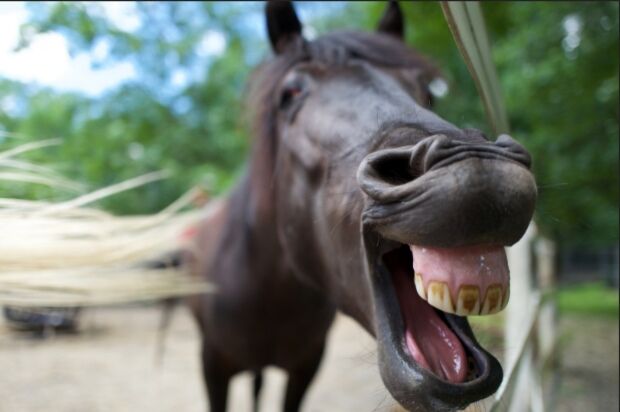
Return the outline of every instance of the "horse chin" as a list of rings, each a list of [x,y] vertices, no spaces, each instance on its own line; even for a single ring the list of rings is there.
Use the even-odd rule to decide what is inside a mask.
[[[365,250],[375,307],[375,319],[380,371],[384,383],[394,398],[403,406],[411,411],[455,411],[491,395],[499,388],[503,375],[500,363],[477,342],[466,318],[444,312],[431,306],[418,296],[413,280],[414,276],[409,248],[397,242],[385,238],[370,228],[363,228]]]

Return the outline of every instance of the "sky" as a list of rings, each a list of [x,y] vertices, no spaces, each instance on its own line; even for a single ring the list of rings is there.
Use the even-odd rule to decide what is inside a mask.
[[[73,91],[96,97],[122,83],[137,78],[138,74],[134,63],[130,60],[122,60],[108,63],[103,67],[92,67],[93,61],[102,61],[107,54],[110,45],[101,39],[90,52],[81,52],[71,57],[69,51],[68,42],[61,34],[53,32],[36,35],[30,46],[17,52],[14,49],[18,42],[20,26],[28,20],[28,11],[25,2],[0,2],[0,76],[27,83],[51,87],[60,91]],[[98,2],[110,21],[122,30],[132,31],[138,28],[141,22],[136,12],[133,2],[111,1]],[[226,38],[219,31],[208,31],[205,35],[197,51],[202,57],[219,55],[226,47]],[[172,86],[182,87],[188,80],[189,74],[180,70],[172,75]],[[315,8],[299,7],[300,16],[311,15]],[[259,20],[248,23],[253,25],[262,24],[262,16],[256,15]],[[307,32],[306,36],[311,37],[315,33]],[[305,27],[311,31],[312,27]]]
[[[30,46],[18,52],[13,51],[18,42],[20,25],[26,21],[28,13],[24,2],[1,2],[0,9],[0,76],[24,82],[48,86],[64,91],[77,91],[93,96],[99,95],[104,91],[136,76],[136,71],[132,62],[117,62],[100,69],[94,69],[90,66],[95,56],[106,52],[106,44],[97,45],[93,53],[80,53],[74,56],[69,56],[67,40],[59,33],[49,33],[37,35]],[[132,12],[133,7],[131,3],[117,2],[101,2],[106,13],[119,27],[131,29],[140,23]]]
[[[104,58],[109,48],[108,44],[102,41],[96,44],[92,52],[84,52],[71,56],[69,52],[68,42],[62,35],[52,32],[37,35],[30,46],[18,52],[13,51],[18,42],[20,25],[27,21],[28,11],[24,2],[0,2],[0,76],[19,81],[47,86],[62,91],[76,91],[92,96],[96,96],[126,81],[136,79],[137,71],[132,61],[117,61],[100,68],[92,68],[92,62]],[[140,21],[131,2],[98,2],[110,20],[121,29],[131,31],[139,27]],[[206,55],[222,53],[226,45],[226,40],[219,32],[207,32],[201,44],[201,52]],[[173,80],[179,87],[185,80],[185,73],[175,73]]]

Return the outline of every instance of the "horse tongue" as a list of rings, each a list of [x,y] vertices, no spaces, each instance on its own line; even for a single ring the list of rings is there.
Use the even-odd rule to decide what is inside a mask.
[[[390,264],[405,326],[405,340],[408,351],[418,364],[449,382],[458,383],[465,381],[469,371],[466,352],[463,345],[433,307],[445,312],[454,313],[462,316],[494,313],[503,308],[508,300],[509,275],[506,256],[503,246],[472,246],[448,249],[421,247],[410,245],[413,261],[414,277],[416,293],[411,284],[411,274],[409,270]]]
[[[445,312],[452,313],[463,316],[492,314],[501,310],[508,303],[509,273],[505,249],[501,246],[470,246],[455,248],[432,248],[410,245],[413,259],[413,267],[415,274],[415,284],[418,294],[431,305]]]
[[[407,349],[417,364],[431,371],[436,375],[445,380],[454,383],[460,383],[466,379],[468,372],[467,356],[464,347],[458,338],[430,305],[422,300],[415,291],[411,284],[411,272],[392,266],[393,279],[395,288],[400,304],[401,312],[405,325],[405,338]]]

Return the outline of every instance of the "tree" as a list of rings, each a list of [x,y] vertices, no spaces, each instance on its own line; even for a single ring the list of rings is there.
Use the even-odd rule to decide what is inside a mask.
[[[551,237],[566,242],[590,244],[604,244],[618,241],[618,201],[619,197],[618,144],[618,40],[619,36],[618,2],[557,2],[552,4],[536,2],[483,3],[483,9],[493,45],[493,50],[514,136],[531,151],[534,162],[534,170],[539,187],[539,199],[535,218],[540,228]],[[479,97],[436,4],[423,3],[404,3],[408,26],[407,42],[435,59],[441,65],[450,86],[450,93],[438,102],[437,111],[445,118],[461,126],[486,128]],[[370,5],[364,23],[367,28],[372,28],[380,15],[383,5]]]
[[[96,3],[33,3],[30,21],[23,27],[22,48],[37,33],[56,30],[68,38],[74,52],[93,49],[103,42],[109,44],[109,55],[97,63],[103,65],[118,59],[130,59],[137,67],[139,79],[96,99],[74,94],[60,93],[4,80],[0,82],[0,92],[13,96],[20,109],[10,114],[0,112],[0,128],[35,138],[61,135],[66,143],[39,159],[57,162],[74,177],[97,186],[163,167],[175,173],[172,179],[108,200],[103,206],[122,213],[151,212],[164,206],[194,184],[206,181],[217,194],[227,189],[241,171],[249,144],[243,105],[244,85],[251,69],[268,53],[266,37],[262,31],[262,3],[136,3],[136,15],[141,24],[131,30],[115,27]],[[618,3],[585,3],[495,2],[483,5],[514,136],[531,151],[540,191],[536,219],[540,228],[553,238],[590,243],[618,242]],[[424,2],[402,2],[407,22],[406,42],[437,61],[449,86],[449,94],[437,101],[436,110],[445,118],[462,127],[478,127],[488,132],[480,99],[443,18],[439,4]],[[385,6],[383,2],[298,4],[308,33],[321,33],[334,28],[373,30]],[[204,54],[204,44],[208,36],[220,36],[227,42],[222,54]]]

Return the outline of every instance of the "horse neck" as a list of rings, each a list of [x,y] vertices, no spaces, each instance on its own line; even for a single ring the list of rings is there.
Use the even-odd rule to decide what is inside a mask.
[[[276,220],[275,205],[275,191],[274,178],[275,156],[272,150],[266,145],[258,143],[253,146],[252,151],[245,189],[249,197],[246,205],[247,209],[247,215],[252,218],[249,220],[262,231],[271,231],[275,233],[275,224]]]
[[[242,242],[246,244],[253,251],[252,256],[270,257],[279,256],[280,245],[278,239],[276,228],[276,214],[274,190],[272,182],[273,170],[267,163],[270,159],[265,159],[253,151],[248,170],[232,195],[231,204],[231,217],[230,222],[231,230],[243,236]]]

